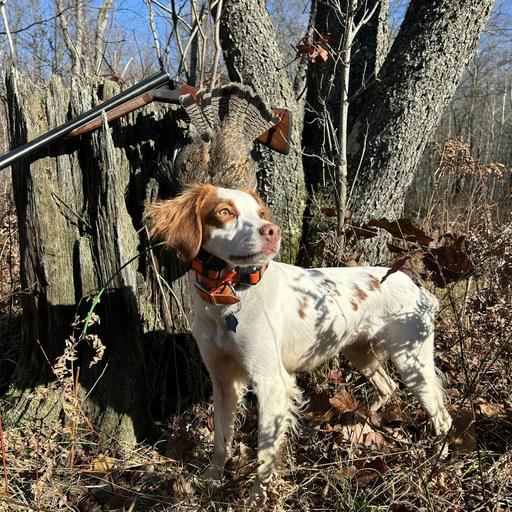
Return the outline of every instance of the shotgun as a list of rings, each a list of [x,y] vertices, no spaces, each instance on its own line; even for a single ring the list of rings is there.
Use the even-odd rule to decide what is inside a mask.
[[[151,76],[90,110],[74,118],[60,126],[13,150],[0,157],[0,170],[16,162],[33,154],[52,143],[62,138],[72,138],[90,132],[99,128],[103,122],[102,115],[104,111],[109,123],[137,109],[154,101],[169,103],[179,103],[180,96],[187,94],[195,95],[200,89],[184,84],[178,84],[171,78],[167,72],[163,71]],[[291,114],[287,109],[274,107],[273,111],[280,119],[277,125],[260,135],[257,140],[266,146],[282,154],[288,154],[290,148]]]

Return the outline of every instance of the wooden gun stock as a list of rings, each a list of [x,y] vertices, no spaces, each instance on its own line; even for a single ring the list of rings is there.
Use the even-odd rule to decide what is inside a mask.
[[[290,149],[289,141],[290,141],[292,122],[291,112],[286,109],[276,108],[272,110],[280,119],[279,123],[259,136],[257,140],[264,145],[282,154],[287,155]],[[199,89],[188,85],[180,85],[176,90],[175,99],[172,101],[159,98],[150,91],[140,95],[106,112],[106,116],[109,123],[133,111],[154,101],[161,101],[178,102],[178,96],[186,94],[191,94],[194,98]],[[88,133],[97,129],[102,125],[102,116],[100,115],[70,132],[66,137],[73,137]]]
[[[106,112],[106,116],[109,123],[131,112],[152,102],[153,98],[150,92],[147,92],[132,99],[121,105]],[[69,133],[66,138],[75,137],[98,129],[102,124],[102,117],[101,115],[82,125]]]

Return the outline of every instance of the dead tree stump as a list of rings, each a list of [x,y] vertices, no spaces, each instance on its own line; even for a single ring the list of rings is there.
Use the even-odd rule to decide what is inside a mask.
[[[176,111],[151,105],[93,133],[56,143],[29,161],[22,161],[12,166],[13,187],[19,220],[22,283],[23,339],[15,382],[6,397],[11,406],[6,416],[11,425],[47,425],[63,419],[63,391],[54,388],[55,374],[51,367],[62,353],[76,315],[83,319],[93,296],[126,261],[146,248],[149,244],[142,220],[145,204],[157,198],[158,186],[156,178],[160,156],[169,153],[181,135],[176,126]],[[171,255],[164,275],[172,291],[157,277],[157,266],[151,254],[146,254],[123,269],[110,285],[97,309],[101,324],[91,327],[90,332],[98,335],[106,349],[100,362],[89,368],[94,350],[82,342],[72,368],[80,367],[79,392],[84,412],[104,438],[130,445],[152,433],[154,415],[169,414],[186,398],[201,374],[198,360],[190,356],[193,345],[188,338],[189,327],[186,316],[190,310],[188,282],[180,265]],[[36,86],[15,70],[6,77],[6,90],[9,113],[11,146],[15,148],[119,92],[117,83],[95,79],[74,79],[70,85],[54,77],[47,87]]]

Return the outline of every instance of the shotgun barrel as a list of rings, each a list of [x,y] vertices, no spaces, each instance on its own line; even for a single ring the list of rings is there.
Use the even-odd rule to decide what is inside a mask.
[[[151,90],[159,87],[166,83],[172,82],[170,75],[164,71],[155,74],[140,82],[90,110],[72,119],[66,123],[7,153],[0,158],[0,170],[19,160],[29,156],[53,142],[68,135],[74,130],[78,128],[84,124],[101,115],[103,111],[107,112]]]

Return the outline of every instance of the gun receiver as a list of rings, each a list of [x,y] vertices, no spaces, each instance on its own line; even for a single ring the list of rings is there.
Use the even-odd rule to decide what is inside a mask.
[[[137,109],[154,101],[170,103],[179,103],[179,97],[185,94],[195,94],[200,90],[192,86],[175,84],[167,72],[160,72],[127,89],[121,93],[39,137],[7,153],[0,158],[0,170],[23,158],[30,156],[51,143],[62,138],[75,137],[92,131],[99,128],[102,124],[103,120],[102,116],[104,111],[108,122],[115,120]],[[292,119],[291,112],[286,109],[275,108],[273,112],[281,118],[279,123],[258,137],[258,141],[270,148],[285,155],[289,153],[289,145]]]

